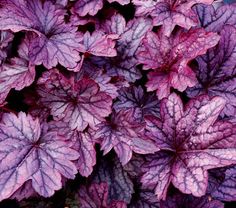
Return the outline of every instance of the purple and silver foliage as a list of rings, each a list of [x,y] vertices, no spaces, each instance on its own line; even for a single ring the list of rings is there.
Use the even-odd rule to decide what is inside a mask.
[[[79,207],[84,208],[222,208],[236,201],[236,3],[227,3],[211,0],[0,0],[0,204],[16,203],[18,207],[27,208]]]

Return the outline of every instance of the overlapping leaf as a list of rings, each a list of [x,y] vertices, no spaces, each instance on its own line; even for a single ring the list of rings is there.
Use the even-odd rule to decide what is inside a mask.
[[[12,89],[20,90],[27,86],[31,85],[33,82],[35,78],[35,66],[30,63],[29,62],[29,56],[28,52],[29,48],[28,40],[26,38],[26,41],[21,44],[18,52],[19,52],[20,57],[11,58],[10,63],[3,63],[0,67],[0,103],[3,103],[9,92]]]
[[[110,18],[112,20],[107,20],[103,27],[103,29],[108,33],[121,35],[117,41],[117,56],[113,58],[108,59],[104,59],[98,58],[94,59],[95,64],[105,68],[109,76],[123,76],[129,81],[133,82],[138,79],[141,78],[141,74],[139,70],[136,65],[138,64],[137,60],[135,56],[135,53],[143,38],[147,31],[150,31],[152,28],[152,23],[150,19],[141,18],[137,18],[130,21],[125,25],[125,20],[120,14],[116,14]]]
[[[1,64],[3,60],[7,57],[7,47],[11,41],[12,41],[14,36],[13,35],[11,32],[7,31],[1,31],[0,34],[0,64]]]
[[[99,31],[95,31],[91,34],[88,32],[85,33],[83,37],[83,41],[82,43],[84,47],[81,51],[82,52],[86,53],[86,55],[91,54],[95,55],[96,56],[100,56],[113,57],[117,55],[115,48],[114,50],[115,45],[115,41],[114,40],[118,38],[118,35],[113,34],[109,35],[105,35],[103,32]]]
[[[30,197],[36,196],[38,195],[33,188],[32,185],[31,181],[28,181],[26,182],[15,192],[14,193],[10,198],[13,199],[17,199],[19,201],[26,199]]]
[[[227,169],[225,173],[225,177],[223,181],[211,194],[213,197],[219,200],[226,201],[235,201],[236,196],[236,192],[235,188],[236,184],[236,168],[235,166]]]
[[[76,129],[82,132],[88,125],[93,128],[99,123],[105,119],[103,118],[110,114],[111,110],[112,98],[105,93],[100,91],[98,84],[94,81],[90,79],[83,79],[76,81],[72,78],[68,79],[61,74],[56,70],[51,70],[50,72],[46,72],[43,76],[38,82],[38,92],[41,97],[40,102],[45,106],[49,107],[53,116],[55,120],[62,120],[67,123],[69,123],[70,129]]]
[[[121,201],[117,201],[113,200],[109,202],[108,199],[108,184],[106,183],[101,183],[99,184],[91,184],[88,188],[84,186],[79,189],[79,194],[78,192],[79,197],[80,207],[83,208],[95,208],[99,207],[110,208],[125,208],[127,207],[125,202]]]
[[[29,0],[24,1],[22,0],[2,0],[1,3],[2,7],[0,10],[0,29],[4,30],[8,29],[14,31],[12,32],[17,32],[22,30],[31,31],[27,34],[30,40],[29,55],[30,60],[33,64],[37,65],[42,64],[47,68],[51,68],[55,66],[59,63],[64,66],[70,68],[74,68],[77,64],[80,59],[79,52],[75,50],[79,47],[79,43],[77,40],[76,28],[74,28],[68,24],[65,23],[64,20],[65,11],[58,8],[54,5],[51,2],[47,1],[43,4],[38,0],[33,1]]]
[[[140,189],[140,190],[136,188],[136,192],[133,196],[131,203],[129,205],[130,208],[160,208],[160,206],[159,202],[158,202],[156,197],[153,192],[147,189]]]
[[[107,154],[113,147],[117,154],[123,166],[131,159],[133,151],[140,154],[144,154],[153,153],[159,149],[155,147],[152,141],[145,137],[144,133],[144,129],[145,125],[135,120],[132,110],[126,111],[122,110],[117,113],[113,112],[110,121],[104,122],[97,125],[98,130],[96,132],[95,137],[101,141],[101,149],[104,150],[104,154]]]
[[[147,163],[143,165],[144,174],[142,178],[142,183],[146,186],[155,188],[155,193],[159,199],[165,199],[169,184],[172,182],[174,186],[184,193],[191,194],[195,196],[203,196],[206,192],[208,176],[207,170],[213,168],[222,167],[236,163],[235,157],[236,151],[236,126],[229,122],[215,121],[224,107],[225,103],[224,98],[216,97],[210,99],[206,96],[199,97],[189,102],[184,109],[181,99],[175,94],[171,94],[168,98],[164,99],[161,104],[161,120],[152,116],[147,116],[147,127],[150,136],[156,139],[156,144],[163,150],[155,154],[147,156]]]
[[[80,16],[84,16],[88,14],[94,16],[101,8],[102,10],[103,4],[103,0],[79,0],[81,1],[77,1],[74,6],[72,10],[72,11]]]
[[[81,175],[87,177],[92,173],[93,169],[93,167],[96,163],[96,153],[94,145],[95,145],[95,141],[93,135],[92,137],[92,132],[87,131],[85,132],[79,132],[76,130],[71,130],[68,125],[67,123],[61,122],[60,121],[54,122],[54,121],[49,123],[49,129],[55,131],[59,134],[63,136],[67,139],[67,142],[72,144],[72,148],[76,150],[79,154],[79,158],[75,161],[74,162]]]
[[[168,38],[163,35],[161,31],[159,33],[149,32],[143,40],[143,44],[139,49],[137,53],[139,63],[144,64],[144,69],[153,69],[153,71],[148,74],[149,80],[147,84],[146,84],[148,91],[158,90],[156,92],[160,100],[169,95],[171,86],[172,87],[182,92],[188,87],[191,87],[197,84],[195,74],[192,70],[188,65],[189,61],[195,58],[199,55],[206,53],[207,49],[212,47],[216,45],[219,41],[219,37],[216,33],[207,32],[202,29],[194,29],[187,32],[181,31],[175,35]]]
[[[81,68],[80,72],[76,74],[76,79],[89,78],[93,79],[99,86],[101,91],[105,92],[113,98],[113,99],[117,97],[118,96],[118,92],[117,92],[120,87],[118,86],[117,85],[115,81],[111,82],[111,77],[107,75],[108,74],[103,72],[105,71],[95,66],[92,62],[88,61],[85,60]],[[126,86],[126,83],[122,83],[120,84]]]
[[[158,105],[159,107],[159,102],[156,96],[152,93],[146,93],[141,86],[137,87],[132,86],[128,88],[124,88],[119,91],[118,101],[114,103],[114,109],[117,111],[124,109],[126,110],[129,109],[133,109],[134,113],[134,117],[139,120],[143,120],[144,116],[147,115],[152,115],[159,116],[159,110]]]
[[[104,182],[108,184],[108,201],[123,201],[127,203],[127,204],[130,203],[132,195],[134,191],[133,183],[128,174],[123,168],[121,164],[117,158],[108,158],[104,157],[97,161],[98,164],[97,169],[94,173],[92,179],[93,183],[102,183]]]
[[[70,148],[69,144],[65,142],[65,138],[58,136],[57,132],[49,131],[46,129],[41,129],[38,119],[34,120],[31,116],[21,112],[17,116],[13,114],[5,114],[0,125],[0,200],[2,200],[9,197],[28,180],[32,180],[32,185],[35,191],[44,197],[48,197],[54,194],[55,190],[60,189],[62,185],[61,182],[62,175],[67,178],[74,178],[77,171],[75,165],[71,162],[77,159],[79,155],[76,151]]]
[[[198,16],[199,21],[199,25],[209,31],[211,31],[220,32],[222,29],[224,25],[232,25],[236,26],[236,4],[224,5],[220,6],[219,8],[215,9],[213,5],[206,5],[200,4],[193,7]]]
[[[236,28],[232,26],[225,26],[220,33],[221,37],[220,41],[218,45],[212,49],[209,49],[206,55],[201,56],[197,58],[197,61],[199,66],[196,71],[198,83],[195,87],[188,90],[188,95],[192,97],[199,94],[206,93],[212,96],[218,95],[224,97],[227,102],[226,107],[222,113],[230,116],[234,116],[236,111],[236,49],[236,38],[235,40],[236,32]]]
[[[122,5],[125,5],[130,3],[130,0],[108,0],[108,2],[112,3],[113,2],[117,2]]]
[[[161,207],[164,208],[177,208],[181,207],[196,208],[224,208],[224,204],[222,202],[215,200],[210,199],[206,196],[198,198],[192,196],[186,195],[179,193],[177,193],[173,195],[175,196],[170,196],[166,201],[162,201],[161,203]]]
[[[197,26],[198,22],[197,16],[192,9],[192,6],[198,3],[201,3],[210,4],[214,1],[210,0],[196,0],[184,1],[176,0],[178,1],[161,0],[157,1],[151,0],[146,1],[138,0],[133,0],[133,2],[138,8],[136,14],[137,15],[150,14],[153,18],[153,22],[155,26],[163,25],[164,34],[168,36],[170,36],[171,33],[176,25],[177,25],[184,28],[189,29],[193,26]]]

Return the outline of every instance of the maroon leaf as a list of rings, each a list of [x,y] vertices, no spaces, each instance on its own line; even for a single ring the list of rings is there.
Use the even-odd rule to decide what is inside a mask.
[[[201,94],[206,93],[210,96],[219,96],[224,97],[227,102],[224,111],[221,113],[230,116],[234,116],[236,111],[236,89],[235,85],[236,81],[236,38],[235,40],[236,32],[236,28],[232,26],[224,26],[220,34],[221,38],[219,44],[215,47],[213,49],[209,49],[206,55],[201,56],[197,58],[197,61],[199,66],[196,72],[197,78],[199,82],[196,86],[188,90],[188,95],[191,97]]]
[[[155,154],[147,156],[147,163],[143,165],[143,172],[145,173],[142,178],[142,182],[145,186],[154,188],[158,199],[165,199],[168,187],[171,181],[174,186],[184,193],[191,194],[198,197],[204,195],[206,191],[208,179],[208,175],[207,170],[219,167],[222,167],[236,163],[235,157],[236,153],[236,126],[229,122],[215,121],[224,107],[225,103],[224,98],[216,97],[210,99],[206,96],[199,97],[190,101],[184,109],[181,99],[175,94],[171,94],[168,98],[164,99],[161,104],[161,119],[151,116],[146,116],[148,135],[155,139],[157,146],[163,150]]]
[[[41,129],[38,119],[34,120],[31,116],[21,112],[18,117],[13,114],[5,114],[0,125],[0,194],[0,201],[9,197],[28,180],[32,180],[32,185],[35,191],[44,197],[48,197],[54,194],[55,190],[60,189],[62,185],[61,182],[62,175],[67,178],[74,178],[76,173],[76,168],[72,162],[78,158],[78,153],[74,150],[65,142],[65,138],[58,136],[57,132],[48,132],[46,128],[41,130]]]
[[[220,37],[216,34],[211,32],[207,32],[202,29],[194,29],[187,32],[182,31],[178,32],[175,36],[168,38],[160,32],[157,34],[153,32],[149,32],[143,40],[143,45],[139,49],[137,53],[138,59],[140,63],[144,64],[144,69],[151,69],[155,70],[148,74],[149,80],[146,86],[149,91],[157,90],[157,94],[160,100],[161,99],[169,95],[171,86],[172,87],[182,92],[189,86],[190,87],[196,85],[197,81],[194,73],[188,65],[189,61],[195,58],[199,55],[206,53],[207,49],[215,46],[218,42]]]
[[[93,80],[89,79],[84,79],[77,81],[72,79],[68,79],[61,74],[56,70],[51,70],[50,72],[46,72],[43,77],[39,79],[38,84],[38,92],[41,97],[40,102],[45,106],[50,107],[51,113],[56,120],[62,120],[67,123],[69,123],[70,129],[76,129],[79,131],[83,131],[88,125],[93,128],[99,123],[105,119],[103,118],[110,114],[111,110],[112,98],[105,93],[104,92],[100,92],[99,87]]]
[[[140,154],[144,154],[153,153],[158,150],[153,143],[153,142],[144,136],[144,129],[145,125],[135,120],[133,116],[133,112],[131,110],[127,111],[122,110],[117,113],[113,112],[111,116],[111,121],[107,122],[103,122],[97,126],[98,130],[96,132],[95,137],[101,141],[101,149],[104,150],[104,154],[107,154],[113,147],[117,154],[123,166],[131,159],[133,151]]]

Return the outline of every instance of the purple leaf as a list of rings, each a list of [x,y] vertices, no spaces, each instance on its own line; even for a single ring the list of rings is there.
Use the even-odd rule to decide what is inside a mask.
[[[225,175],[225,171],[230,167],[222,167],[224,168],[220,168],[212,169],[208,171],[209,175],[208,176],[208,181],[207,194],[213,193],[222,183],[224,181]]]
[[[221,6],[217,9],[213,8],[215,7],[211,5],[206,5],[200,4],[193,7],[198,16],[199,22],[200,22],[200,26],[204,28],[208,31],[220,32],[222,29],[224,25],[231,25],[236,26],[236,4],[225,5]]]
[[[134,153],[130,161],[124,166],[123,165],[124,170],[128,173],[131,178],[140,178],[143,173],[142,172],[140,167],[145,163],[145,155],[138,154]]]
[[[172,94],[161,102],[161,119],[151,116],[146,116],[148,135],[155,140],[157,145],[162,150],[155,154],[147,156],[147,163],[142,166],[144,174],[142,178],[142,182],[145,187],[154,187],[158,199],[165,199],[168,187],[171,181],[173,185],[184,193],[193,195],[199,197],[204,195],[206,191],[208,179],[208,175],[207,170],[219,167],[222,167],[236,163],[235,157],[236,153],[236,126],[229,122],[215,121],[224,107],[225,103],[224,99],[220,97],[215,97],[210,99],[206,96],[202,96],[192,100],[184,107],[180,98],[176,94]]]
[[[7,57],[7,48],[9,44],[13,39],[14,37],[12,33],[8,31],[1,31],[0,34],[0,64],[1,64],[3,60]]]
[[[61,74],[56,70],[50,70],[50,72],[46,72],[38,81],[38,92],[41,97],[40,102],[51,109],[51,113],[56,120],[62,120],[67,123],[68,123],[71,129],[76,129],[79,131],[83,131],[88,125],[93,128],[99,123],[104,120],[104,117],[108,116],[111,112],[112,98],[104,92],[100,92],[98,84],[90,79],[83,79],[76,81],[72,78],[73,79],[68,79]]]
[[[156,197],[152,191],[146,189],[142,189],[138,190],[137,189],[136,187],[136,192],[139,192],[134,194],[131,203],[129,205],[130,208],[160,208],[160,206],[159,202],[158,202]]]
[[[63,8],[67,6],[69,0],[49,0],[51,1],[56,5],[59,7]]]
[[[37,194],[34,189],[33,190],[32,183],[29,181],[26,182],[9,198],[13,199],[17,199],[19,201],[26,199],[30,197],[37,196]]]
[[[102,25],[99,21],[100,24],[96,26],[101,30],[104,31],[109,34],[115,34],[120,35],[124,33],[126,29],[126,21],[124,17],[120,14],[118,13],[116,13],[109,18],[111,19],[106,19],[104,23],[102,21]]]
[[[152,69],[154,70],[148,74],[149,80],[146,86],[147,86],[148,91],[158,90],[156,92],[160,100],[161,99],[169,95],[171,86],[172,87],[182,92],[189,86],[190,87],[196,85],[197,81],[194,73],[188,65],[188,63],[199,55],[206,53],[207,49],[215,46],[218,42],[220,37],[216,34],[211,32],[207,32],[202,29],[193,29],[187,32],[181,31],[175,35],[168,38],[160,32],[159,33],[149,32],[143,40],[143,45],[139,49],[137,53],[139,63],[144,64],[144,69]]]
[[[101,8],[102,10],[103,4],[103,0],[80,0],[76,2],[72,10],[72,11],[80,16],[84,16],[88,14],[94,16]]]
[[[225,176],[224,180],[215,191],[210,194],[215,198],[219,200],[226,201],[236,201],[236,188],[235,190],[236,184],[236,166],[226,169]]]
[[[70,68],[74,68],[80,60],[79,52],[75,50],[79,47],[78,37],[79,38],[76,32],[77,29],[64,22],[65,11],[57,8],[50,1],[46,1],[43,5],[40,0],[31,1],[15,0],[2,0],[3,8],[0,9],[0,29],[5,30],[9,29],[15,32],[23,30],[31,31],[27,35],[30,42],[29,53],[29,57],[32,63],[36,65],[44,64],[43,65],[48,68],[51,68],[55,66],[59,63],[64,66]]]
[[[113,57],[117,55],[115,48],[114,50],[115,45],[115,41],[118,37],[118,35],[113,34],[115,35],[109,34],[111,35],[105,35],[103,32],[99,31],[95,31],[90,35],[89,31],[84,34],[83,41],[84,50],[80,51],[87,54],[91,54],[97,56]]]
[[[236,111],[236,89],[235,85],[236,81],[236,38],[235,40],[236,32],[236,28],[232,26],[224,26],[220,34],[221,38],[218,45],[212,49],[209,49],[206,55],[201,56],[197,58],[197,61],[199,66],[196,72],[197,78],[199,82],[196,86],[188,90],[188,95],[191,97],[201,94],[206,93],[210,96],[219,96],[224,97],[227,102],[224,111],[221,113],[230,116],[234,116]]]
[[[137,16],[142,16],[150,14],[155,8],[155,6],[157,2],[154,0],[132,0],[132,2],[135,6],[136,7],[135,14]]]
[[[161,208],[178,208],[182,207],[193,208],[224,208],[224,204],[222,202],[215,200],[211,200],[213,199],[209,198],[206,196],[198,198],[194,197],[190,195],[186,195],[178,193],[177,193],[173,196],[169,196],[166,201],[161,201]]]
[[[144,154],[153,153],[158,150],[153,143],[153,142],[144,136],[144,129],[145,125],[135,120],[132,110],[126,111],[122,110],[117,113],[113,112],[110,121],[104,122],[97,125],[98,130],[96,132],[95,137],[101,141],[101,148],[106,155],[113,147],[117,154],[122,164],[123,165],[127,164],[131,158],[133,151],[140,154]]]
[[[35,191],[44,197],[48,197],[53,195],[55,191],[60,189],[62,185],[61,182],[62,175],[67,178],[74,178],[77,171],[75,165],[71,162],[77,159],[79,155],[76,151],[70,148],[70,147],[63,137],[58,136],[57,132],[48,132],[46,128],[41,129],[38,119],[33,119],[30,115],[20,112],[17,116],[13,114],[4,114],[0,128],[0,196],[0,200],[8,198],[28,180],[32,180],[32,185]]]
[[[35,78],[35,68],[28,60],[28,47],[27,43],[23,42],[20,46],[19,52],[20,56],[19,58],[17,57],[11,59],[9,63],[2,63],[4,64],[0,66],[0,103],[3,103],[8,94],[11,89],[22,90],[23,88],[32,84]]]
[[[125,5],[130,3],[130,0],[108,0],[109,3],[116,2],[117,2],[122,5]]]
[[[79,190],[78,196],[81,208],[95,208],[99,207],[108,208],[125,208],[127,207],[125,202],[121,201],[114,201],[114,200],[110,202],[108,200],[108,184],[103,182],[104,183],[97,184],[95,183],[91,185],[87,188],[84,186],[82,186]]]
[[[0,49],[3,49],[7,47],[9,43],[13,40],[14,36],[11,32],[7,31],[1,31],[0,45]]]
[[[114,104],[114,109],[117,111],[124,109],[124,110],[133,109],[134,113],[134,117],[138,120],[143,120],[144,116],[147,115],[152,115],[159,116],[159,110],[158,105],[159,107],[159,102],[155,94],[151,93],[145,93],[142,87],[141,86],[137,87],[132,86],[132,87],[120,89],[118,99]]]
[[[153,18],[153,23],[156,27],[157,26],[163,25],[164,34],[169,37],[171,33],[176,25],[177,25],[184,28],[189,29],[193,26],[196,26],[198,22],[197,16],[192,9],[191,9],[194,4],[201,3],[210,4],[214,1],[210,0],[201,0],[179,1],[170,1],[166,0],[154,1],[148,0],[147,3],[143,1],[135,0],[133,1],[138,7],[136,14],[142,14],[149,13]]]
[[[111,83],[111,79],[113,79],[105,73],[103,72],[105,71],[97,67],[91,62],[85,60],[81,69],[79,73],[76,74],[76,78],[79,79],[86,78],[90,78],[94,80],[99,86],[101,91],[106,93],[112,97],[113,99],[117,97],[118,95],[118,87],[115,83]],[[122,84],[123,86],[123,83]],[[125,86],[125,83],[124,84]]]
[[[127,173],[123,168],[121,164],[117,158],[108,158],[104,157],[98,161],[98,167],[96,171],[95,173],[94,171],[93,180],[92,178],[93,183],[100,183],[105,182],[107,183],[109,187],[108,192],[108,201],[114,201],[112,200],[119,201],[123,201],[127,203],[130,203],[132,195],[134,191],[132,180],[129,177]]]
[[[79,132],[76,130],[71,130],[68,125],[69,124],[62,122],[58,121],[54,121],[49,123],[49,128],[50,130],[58,132],[59,135],[64,136],[67,140],[69,142],[72,144],[72,148],[78,152],[79,154],[79,158],[75,161],[74,162],[81,175],[87,177],[92,173],[93,169],[93,167],[96,163],[96,151],[94,147],[95,143],[91,132]]]
[[[97,58],[93,60],[95,64],[99,65],[102,68],[104,68],[109,76],[123,76],[129,81],[133,82],[138,79],[141,78],[141,74],[139,70],[136,65],[138,64],[136,57],[134,55],[142,40],[145,34],[152,29],[152,23],[150,19],[140,18],[136,18],[128,22],[125,27],[125,20],[119,15],[115,15],[111,17],[111,20],[107,20],[105,24],[107,32],[113,34],[117,32],[121,36],[117,41],[117,56],[112,58],[106,59]],[[113,24],[110,23],[113,22]]]

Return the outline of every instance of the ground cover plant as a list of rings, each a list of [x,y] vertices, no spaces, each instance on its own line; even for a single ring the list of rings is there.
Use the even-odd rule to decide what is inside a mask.
[[[0,0],[0,207],[42,208],[217,208],[235,206],[236,198],[236,3],[210,0]]]

